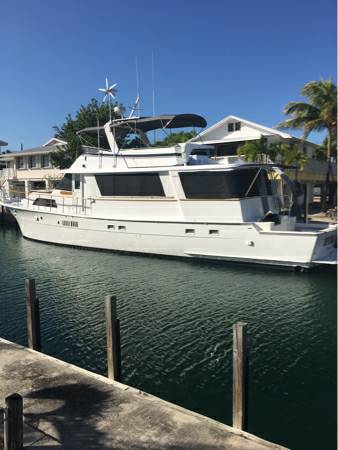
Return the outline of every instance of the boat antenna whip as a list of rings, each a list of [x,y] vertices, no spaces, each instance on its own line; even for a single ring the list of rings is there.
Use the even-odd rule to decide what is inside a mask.
[[[117,83],[112,84],[114,85],[109,86],[108,80],[106,77],[106,84],[105,88],[100,88],[98,89],[99,91],[104,93],[105,94],[103,100],[104,103],[107,99],[108,100],[109,108],[109,121],[113,120],[112,119],[112,110],[111,99],[115,99],[116,94],[117,92],[117,88],[116,90]]]
[[[137,111],[140,100],[140,97],[138,93],[137,96],[133,106],[132,107],[128,118],[130,119],[135,115],[133,114]]]
[[[139,57],[135,56],[135,64],[136,84],[136,99],[133,106],[129,109],[131,109],[128,119],[130,119],[135,116],[134,115],[137,110],[139,110],[140,101],[139,80],[139,75],[138,58]]]

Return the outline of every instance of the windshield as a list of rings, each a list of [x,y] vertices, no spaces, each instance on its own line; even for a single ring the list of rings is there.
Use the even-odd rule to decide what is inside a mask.
[[[57,189],[65,191],[72,191],[72,176],[71,174],[67,174],[56,184],[55,189]]]
[[[210,199],[237,199],[249,197],[272,195],[271,184],[265,169],[259,168],[250,168],[222,172],[218,171],[212,172],[208,171],[192,172],[182,172],[179,174],[186,197],[187,198]]]

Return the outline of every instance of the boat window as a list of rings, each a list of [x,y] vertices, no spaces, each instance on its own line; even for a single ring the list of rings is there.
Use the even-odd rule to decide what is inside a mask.
[[[80,189],[80,179],[81,179],[79,174],[76,174],[74,177],[74,188],[76,189]]]
[[[206,171],[187,173],[182,172],[179,174],[186,197],[187,198],[197,198],[201,199],[210,198],[240,198],[257,196],[272,195],[270,182],[267,176],[266,170],[257,168],[244,169],[224,172],[214,172]]]
[[[139,174],[113,174],[95,175],[96,180],[101,194],[103,196],[158,196],[163,197],[165,196],[159,175],[155,173],[141,173]]]
[[[70,174],[66,174],[56,185],[56,189],[57,189],[65,191],[72,191],[72,175]]]
[[[56,208],[57,206],[56,201],[51,199],[45,198],[38,198],[34,200],[33,205],[48,207],[52,207]]]

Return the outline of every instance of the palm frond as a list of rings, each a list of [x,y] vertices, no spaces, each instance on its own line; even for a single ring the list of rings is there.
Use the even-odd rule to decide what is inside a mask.
[[[319,114],[320,111],[314,106],[304,102],[290,102],[285,106],[283,111],[285,115],[295,115],[299,116],[300,114],[304,115],[313,114]]]
[[[277,124],[276,128],[279,129],[299,129],[303,128],[306,123],[306,121],[305,119],[300,117],[296,117],[296,118],[287,119]]]

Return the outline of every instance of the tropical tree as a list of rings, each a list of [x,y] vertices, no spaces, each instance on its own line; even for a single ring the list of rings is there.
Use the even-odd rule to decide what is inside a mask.
[[[237,154],[243,157],[246,161],[250,162],[267,163],[267,157],[270,157],[267,143],[266,139],[262,136],[259,140],[247,141],[241,145],[237,149]],[[275,158],[270,158],[273,159]]]
[[[196,131],[192,130],[194,131],[182,131],[175,133],[171,133],[163,139],[155,142],[154,146],[172,146],[178,143],[183,143],[191,139],[197,135]]]
[[[293,143],[272,143],[268,148],[269,153],[271,159],[278,162],[283,165],[288,166],[292,166],[290,165],[296,164],[301,171],[304,170],[305,164],[307,163],[308,159],[298,145]]]
[[[289,143],[274,143],[268,144],[265,138],[261,136],[261,140],[247,141],[237,148],[237,154],[244,157],[246,161],[253,162],[266,163],[269,159],[277,163],[287,166],[291,166],[294,162],[302,171],[307,161],[307,159],[297,144]]]
[[[325,210],[327,206],[327,196],[329,192],[329,188],[331,168],[332,144],[337,137],[337,86],[333,83],[332,79],[322,80],[309,82],[301,89],[301,95],[308,98],[308,102],[289,102],[284,109],[284,113],[289,117],[278,125],[278,128],[285,129],[303,129],[303,134],[302,138],[306,139],[311,132],[327,130],[326,151],[325,158],[327,162],[326,178],[322,200],[322,210]]]
[[[109,121],[109,106],[105,103],[101,104],[94,98],[86,105],[81,105],[80,109],[77,111],[74,118],[69,113],[67,116],[65,121],[60,127],[56,126],[53,127],[55,131],[55,137],[59,138],[67,142],[64,150],[56,151],[51,154],[51,160],[54,165],[61,168],[69,167],[82,152],[82,144],[96,147],[98,142],[97,134],[81,134],[81,139],[77,134],[78,131],[88,127],[96,127],[98,124],[102,126]],[[109,148],[107,140],[105,136],[100,136],[100,147],[105,148]],[[114,112],[112,112],[112,119],[116,118]]]

